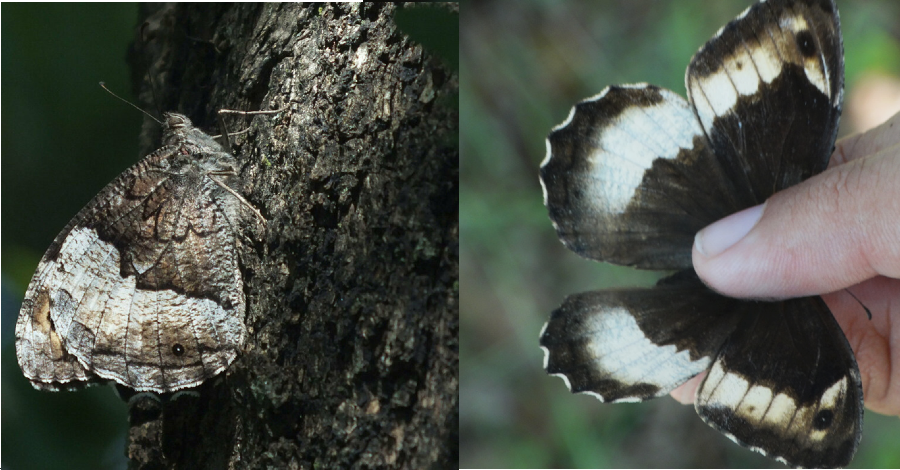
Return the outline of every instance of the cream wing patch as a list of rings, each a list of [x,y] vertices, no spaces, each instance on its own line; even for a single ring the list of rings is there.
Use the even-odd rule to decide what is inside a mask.
[[[737,374],[728,372],[724,369],[721,361],[716,361],[710,369],[709,373],[697,395],[695,404],[699,414],[703,416],[701,408],[720,409],[728,410],[735,415],[761,428],[777,429],[780,436],[801,441],[805,440],[820,442],[828,438],[828,428],[816,427],[817,420],[832,419],[821,414],[840,412],[848,393],[850,384],[849,379],[845,376],[830,386],[815,405],[802,406],[798,404],[794,398],[783,392],[776,393],[770,388],[760,384],[750,384],[748,380]]]
[[[827,62],[817,38],[810,29],[810,24],[800,11],[785,11],[777,23],[769,25],[768,29],[743,36],[737,34],[739,41],[732,53],[724,57],[713,57],[702,48],[695,59],[703,62],[710,69],[705,74],[692,73],[690,66],[686,78],[686,84],[690,101],[695,107],[699,118],[705,129],[711,129],[715,117],[727,115],[735,106],[740,96],[752,96],[758,93],[761,86],[771,84],[782,72],[785,65],[790,64],[800,66],[811,83],[834,103],[839,97],[832,96]],[[725,30],[720,30],[718,37]]]
[[[243,335],[242,323],[213,301],[189,297],[169,289],[153,290],[138,289],[135,275],[121,277],[118,267],[121,261],[118,250],[111,244],[100,240],[92,228],[77,228],[67,237],[45,283],[57,287],[51,301],[50,316],[65,339],[65,349],[77,358],[81,365],[101,377],[127,384],[136,390],[175,388],[195,382],[197,378],[213,375],[221,371],[233,358]],[[230,350],[223,356],[209,353],[224,347]],[[174,345],[180,345],[180,354],[173,350]],[[243,298],[238,298],[236,306],[243,305]],[[228,337],[238,340],[229,346]]]
[[[23,303],[23,309],[34,314],[30,315],[19,315],[16,326],[16,352],[24,374],[36,388],[54,391],[60,389],[60,384],[75,382],[88,382],[93,378],[76,359],[65,350],[61,339],[50,317],[50,298],[45,289],[25,299]]]
[[[627,310],[620,308],[611,308],[599,315],[595,315],[587,325],[592,331],[603,331],[608,333],[594,336],[599,340],[588,341],[584,346],[588,357],[592,357],[598,363],[600,368],[608,372],[609,378],[624,383],[642,383],[656,385],[660,390],[660,394],[666,394],[689,378],[707,369],[711,360],[708,356],[692,361],[688,350],[677,351],[676,345],[659,346],[646,337],[633,317]]]

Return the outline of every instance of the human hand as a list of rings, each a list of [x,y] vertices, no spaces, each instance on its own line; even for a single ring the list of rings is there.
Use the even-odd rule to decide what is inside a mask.
[[[900,116],[900,112],[877,128],[838,141],[827,171],[772,196],[766,203],[732,215],[703,229],[696,237],[693,252],[693,264],[698,275],[714,290],[733,297],[768,299],[798,297],[826,293],[822,296],[841,326],[856,356],[861,376],[866,407],[881,414],[900,415]],[[705,373],[701,374],[671,392],[672,396],[682,403],[691,403]],[[871,321],[847,290],[853,293],[872,313]]]

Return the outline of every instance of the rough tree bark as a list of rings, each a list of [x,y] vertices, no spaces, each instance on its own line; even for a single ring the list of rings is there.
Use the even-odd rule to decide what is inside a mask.
[[[225,374],[202,385],[199,397],[188,396],[161,403],[139,399],[131,411],[127,452],[133,468],[458,468],[458,158],[458,74],[397,29],[392,14],[404,6],[388,4],[180,4],[143,6],[144,27],[130,55],[136,87],[149,106],[185,113],[200,128],[216,134],[216,110],[224,108],[248,110],[287,108],[277,115],[225,119],[229,130],[249,128],[248,132],[231,137],[232,151],[242,163],[243,193],[268,219],[268,229],[243,256],[249,337],[243,353]],[[146,139],[148,152],[159,144],[155,137]],[[455,4],[440,6],[457,13]]]

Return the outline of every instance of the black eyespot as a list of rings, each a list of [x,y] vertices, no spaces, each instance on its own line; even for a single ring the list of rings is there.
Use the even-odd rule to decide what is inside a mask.
[[[807,58],[816,55],[817,51],[817,46],[814,38],[809,30],[805,30],[797,34],[796,41],[797,46],[802,56]]]
[[[834,418],[834,414],[832,410],[828,409],[824,409],[819,411],[816,415],[813,420],[813,427],[817,430],[824,430],[829,428],[833,424]]]
[[[174,355],[179,356],[183,355],[185,351],[185,348],[180,344],[176,344],[172,346],[172,351]]]

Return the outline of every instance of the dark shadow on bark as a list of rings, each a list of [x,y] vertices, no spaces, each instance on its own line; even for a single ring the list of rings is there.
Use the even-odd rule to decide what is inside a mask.
[[[134,82],[148,108],[184,113],[200,128],[216,134],[216,109],[287,109],[273,116],[225,117],[230,132],[249,128],[249,132],[231,136],[232,151],[242,163],[243,194],[268,219],[268,229],[249,246],[243,259],[250,336],[243,353],[225,373],[201,386],[199,397],[187,396],[162,404],[140,400],[132,409],[127,452],[133,468],[458,468],[458,73],[398,30],[393,20],[397,4],[180,4],[143,6],[144,29],[131,54]],[[146,151],[158,146],[158,125],[147,125]],[[155,97],[151,97],[147,76],[152,77]],[[453,4],[441,6],[458,14]]]

